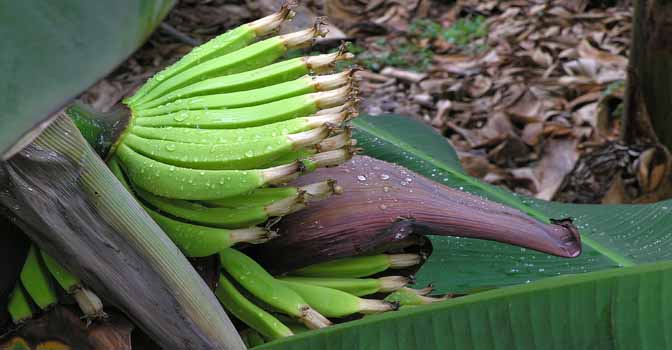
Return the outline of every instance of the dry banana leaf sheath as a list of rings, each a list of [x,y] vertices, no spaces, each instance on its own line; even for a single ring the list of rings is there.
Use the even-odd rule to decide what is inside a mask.
[[[283,272],[330,259],[363,254],[374,251],[380,246],[408,236],[409,232],[437,235],[456,236],[492,240],[520,246],[563,257],[577,257],[581,251],[580,236],[570,220],[558,220],[551,224],[545,224],[519,211],[474,195],[438,184],[402,167],[368,157],[360,156],[337,168],[321,169],[296,181],[298,185],[325,178],[335,179],[345,192],[326,201],[317,203],[297,213],[285,217],[279,227],[280,238],[253,249],[254,257],[276,272]]]
[[[69,118],[62,114],[32,143],[8,161],[0,163],[0,209],[16,219],[16,224],[42,249],[80,278],[109,304],[116,306],[164,349],[245,349],[243,344],[227,316],[212,293],[178,249],[125,190],[85,141]]]

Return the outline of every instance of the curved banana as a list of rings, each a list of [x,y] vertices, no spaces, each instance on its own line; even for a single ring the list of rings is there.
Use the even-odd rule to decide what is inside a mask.
[[[26,291],[31,298],[40,309],[44,310],[49,308],[56,304],[58,300],[56,293],[51,283],[50,275],[40,258],[38,249],[33,244],[30,249],[23,267],[20,273],[20,280]]]
[[[240,195],[212,200],[201,201],[204,205],[212,207],[233,208],[251,208],[267,206],[268,205],[287,198],[298,198],[301,193],[301,189],[294,187],[285,186],[283,187],[276,187],[260,188],[248,193]]]
[[[298,198],[302,196],[305,202],[324,200],[334,194],[340,194],[344,190],[334,182],[336,181],[328,180],[320,182],[296,188],[297,187],[280,187],[260,188],[248,194],[201,202],[206,206],[228,208],[252,208],[256,207],[267,206],[289,198]]]
[[[129,132],[134,135],[147,139],[209,145],[216,144],[221,144],[242,143],[246,141],[259,140],[269,137],[274,137],[302,132],[321,127],[340,127],[350,115],[346,110],[339,113],[317,116],[301,117],[280,122],[254,127],[235,129],[206,129],[182,127],[154,127],[134,126]]]
[[[422,257],[417,254],[382,254],[378,255],[360,256],[334,260],[305,267],[291,272],[289,275],[313,277],[348,277],[353,278],[369,276],[389,269],[398,269],[413,266],[422,262]]]
[[[78,305],[86,317],[90,319],[98,319],[108,317],[103,310],[103,304],[99,297],[93,292],[83,286],[80,280],[55,261],[54,259],[43,251],[39,251],[45,265],[51,274],[63,289],[75,299]]]
[[[184,110],[163,115],[143,118],[137,118],[133,121],[134,125],[150,127],[186,127],[206,129],[227,129],[253,127],[311,115],[323,108],[327,108],[344,104],[349,99],[352,92],[351,86],[347,85],[337,89],[301,95],[254,106],[229,109],[213,110]]]
[[[220,275],[219,283],[214,292],[226,310],[230,312],[247,325],[260,333],[265,337],[269,339],[277,339],[293,335],[293,332],[276,318],[253,303],[243,296],[229,280],[225,276]]]
[[[143,207],[147,212],[186,256],[191,257],[206,257],[216,254],[223,249],[227,248],[239,243],[261,244],[277,236],[275,232],[259,227],[251,227],[232,230],[193,224],[180,221],[167,217],[147,207]]]
[[[295,96],[338,88],[349,83],[355,70],[351,69],[346,71],[329,75],[315,76],[306,75],[300,78],[261,88],[250,90],[185,98],[163,104],[163,101],[154,101],[144,105],[136,111],[135,117],[149,117],[182,110],[209,109],[238,108],[267,103]]]
[[[298,176],[302,168],[299,162],[286,164],[266,169],[238,170],[200,170],[169,165],[153,160],[138,153],[122,143],[118,147],[115,155],[131,181],[143,189],[156,195],[181,199],[205,200],[222,198],[246,193],[268,184],[283,183],[292,178]]]
[[[297,283],[319,286],[339,290],[357,296],[363,296],[378,293],[388,293],[393,292],[405,286],[409,283],[410,279],[403,276],[390,276],[378,278],[340,278],[318,277],[298,277],[288,276],[277,278],[283,281]]]
[[[147,139],[131,134],[126,135],[123,140],[124,144],[142,155],[163,163],[187,168],[213,170],[224,170],[235,169],[244,170],[257,168],[292,151],[318,144],[329,135],[329,130],[326,126],[299,133],[265,138],[257,140],[249,140],[243,143],[230,143],[209,145]]]
[[[174,217],[197,224],[232,229],[239,228],[243,228],[263,223],[271,217],[283,216],[305,207],[303,195],[299,193],[297,196],[290,197],[277,201],[266,206],[254,207],[229,208],[219,207],[207,207],[200,204],[183,200],[173,199],[156,196],[141,189],[135,189],[136,194],[142,199],[155,208]]]
[[[33,316],[34,311],[30,303],[29,298],[20,283],[17,282],[9,297],[8,306],[8,311],[11,317],[14,324],[22,324]]]
[[[307,284],[284,280],[283,283],[302,297],[310,305],[323,315],[329,317],[343,317],[357,313],[370,314],[396,310],[398,307],[395,303],[372,299],[364,299],[339,290],[316,285]]]
[[[290,49],[309,45],[314,38],[326,34],[321,23],[317,22],[312,28],[274,37],[257,42],[251,45],[218,57],[205,61],[163,80],[143,96],[141,101],[137,101],[131,106],[142,108],[142,103],[149,101],[178,89],[199,81],[214,77],[239,73],[266,66],[278,59]]]
[[[282,282],[274,278],[252,259],[237,250],[229,248],[220,252],[220,257],[222,268],[238,283],[254,296],[270,306],[288,315],[295,317],[311,329],[324,328],[332,323],[315,310],[298,294]]]
[[[191,257],[204,257],[213,255],[226,248],[238,243],[245,243],[258,244],[263,243],[277,236],[273,231],[258,227],[252,227],[241,229],[231,230],[198,225],[183,222],[167,217],[148,207],[140,203],[147,212],[186,256]],[[134,191],[128,183],[116,159],[112,159],[107,163],[111,170],[129,192],[134,193]]]
[[[264,167],[271,167],[295,161],[307,159],[321,152],[334,151],[356,145],[356,140],[351,139],[350,129],[346,129],[346,131],[334,136],[325,139],[321,142],[314,146],[305,148],[287,153],[268,163],[264,164]]]
[[[131,97],[123,101],[127,104],[133,105],[138,102],[149,92],[162,82],[171,77],[210,59],[233,52],[246,46],[256,38],[278,29],[283,22],[293,15],[288,6],[282,6],[280,10],[273,14],[250,23],[242,25],[216,37],[194,49],[175,63],[160,72],[151,78]]]
[[[354,55],[340,51],[335,53],[291,59],[253,70],[204,80],[166,94],[142,106],[131,105],[134,109],[160,105],[183,98],[250,90],[264,87],[295,79],[317,70],[321,70],[343,60],[351,59]]]

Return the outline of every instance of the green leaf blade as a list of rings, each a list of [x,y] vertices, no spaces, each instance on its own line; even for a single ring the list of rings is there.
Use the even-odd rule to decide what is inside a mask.
[[[141,45],[174,4],[175,0],[129,0],[107,1],[69,0],[58,1],[27,0],[23,1],[4,1],[0,3],[0,35],[3,39],[0,43],[0,105],[4,106],[0,114],[0,157],[16,142],[50,115],[56,112],[72,99],[111,71]]]
[[[346,349],[521,349],[665,349],[671,347],[672,318],[667,317],[672,309],[672,299],[663,297],[672,287],[672,261],[633,267],[545,279],[531,284],[503,288],[402,311],[381,314],[314,332],[309,332],[264,345],[255,349],[329,349],[333,350]]]

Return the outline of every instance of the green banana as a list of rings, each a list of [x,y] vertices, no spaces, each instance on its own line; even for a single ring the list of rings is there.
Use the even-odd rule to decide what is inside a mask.
[[[163,163],[187,168],[213,170],[224,170],[235,169],[244,170],[257,168],[291,151],[318,144],[329,135],[329,128],[322,127],[299,133],[265,138],[258,140],[249,140],[243,143],[212,144],[212,145],[185,143],[149,139],[145,139],[130,133],[123,140],[124,144],[142,155]]]
[[[259,227],[252,227],[241,229],[231,230],[191,224],[183,222],[167,217],[140,203],[147,212],[186,256],[191,257],[204,257],[213,255],[226,248],[238,243],[244,243],[259,244],[274,238],[276,236],[275,232]],[[116,159],[112,159],[107,163],[111,170],[129,192],[135,193],[126,180],[124,175]]]
[[[343,148],[347,148],[352,145],[356,145],[356,140],[353,140],[348,132],[345,132],[326,139],[312,147],[308,147],[295,151],[287,153],[271,162],[264,164],[263,167],[272,167],[296,161],[307,159],[321,152],[334,151]]]
[[[348,277],[353,278],[369,276],[389,269],[398,269],[413,266],[421,263],[422,257],[417,254],[379,254],[381,255],[360,256],[329,261],[305,267],[291,272],[290,275],[312,277]]]
[[[300,194],[294,197],[290,197],[277,201],[266,206],[234,208],[208,207],[192,202],[156,196],[141,189],[136,188],[135,191],[140,198],[153,207],[172,216],[192,223],[215,227],[227,228],[232,229],[239,228],[243,228],[263,223],[271,217],[283,216],[296,211],[304,207],[304,196]]]
[[[149,80],[131,97],[125,100],[124,103],[129,104],[134,104],[163,81],[196,65],[209,60],[218,56],[224,55],[242,48],[258,37],[273,31],[277,30],[282,23],[293,15],[288,6],[282,6],[280,10],[273,14],[250,23],[242,25],[236,28],[214,38],[196,48],[182,58],[177,62],[160,72]]]
[[[291,59],[253,70],[236,74],[207,79],[174,91],[157,98],[152,101],[140,106],[132,105],[132,109],[159,106],[179,99],[197,96],[206,96],[212,94],[217,94],[256,89],[295,79],[315,71],[323,70],[339,61],[350,59],[354,56],[344,51],[340,51],[335,53]]]
[[[164,115],[142,118],[137,118],[133,121],[134,125],[150,127],[186,127],[206,129],[227,129],[253,127],[311,115],[315,113],[322,108],[327,108],[343,104],[349,99],[352,92],[350,85],[333,90],[301,95],[259,105],[231,109],[213,110],[185,110]]]
[[[260,188],[245,194],[219,199],[205,201],[201,201],[201,204],[212,207],[235,208],[252,208],[265,206],[287,198],[299,198],[301,191],[298,187],[276,187]]]
[[[357,97],[353,97],[353,99],[346,102],[346,103],[336,106],[322,109],[316,112],[315,116],[327,115],[332,114],[337,114],[345,112],[352,118],[357,117],[358,113],[356,106],[356,103],[358,103]]]
[[[410,306],[428,304],[436,302],[443,301],[449,299],[448,295],[440,298],[434,297],[430,297],[422,295],[417,291],[413,289],[404,287],[394,292],[387,296],[384,300],[391,302],[395,302],[402,306]]]
[[[134,126],[129,132],[142,138],[185,143],[202,144],[208,145],[219,144],[241,143],[247,140],[258,140],[269,137],[274,137],[302,132],[317,128],[329,126],[341,126],[346,120],[349,114],[344,111],[339,113],[318,116],[302,117],[265,125],[254,127],[235,129],[207,129],[172,127],[164,127],[158,128],[152,127]]]
[[[203,62],[163,80],[136,102],[130,106],[143,108],[142,103],[147,102],[171,92],[199,81],[214,77],[239,73],[256,69],[270,64],[279,58],[290,49],[310,45],[314,38],[325,34],[322,23],[318,22],[311,28],[296,32],[274,37],[257,42],[251,45],[218,57]]]
[[[234,204],[239,201],[244,201],[245,195],[229,198],[221,199],[199,203],[156,196],[141,189],[134,189],[135,193],[145,202],[155,208],[174,217],[193,223],[216,228],[242,228],[263,223],[271,217],[283,216],[302,209],[308,201],[316,201],[324,199],[335,193],[339,193],[343,190],[332,181],[323,182],[309,185],[299,188],[259,189],[255,191],[263,194],[256,199],[260,202],[264,200],[268,202],[253,207],[249,202],[238,207]],[[171,231],[176,229],[177,224],[170,222],[174,220],[163,216],[150,209],[150,214],[160,226],[164,225]],[[229,236],[237,234],[243,236],[247,241],[251,237],[258,237],[262,234],[252,229],[238,231],[229,231]],[[280,198],[274,195],[292,192],[290,195]],[[195,227],[188,230],[193,235]],[[271,192],[265,197],[264,192]],[[281,189],[283,191],[268,191]],[[184,230],[194,225],[182,228]]]
[[[216,295],[226,310],[230,312],[244,323],[258,332],[268,339],[277,339],[293,335],[293,332],[276,318],[253,303],[243,296],[229,280],[225,276],[220,275],[219,283],[215,291]]]
[[[78,305],[86,317],[90,319],[97,319],[107,317],[104,311],[102,302],[96,294],[83,286],[80,280],[55,261],[54,259],[43,251],[39,251],[45,265],[50,273],[63,289],[75,299]]]
[[[297,79],[269,86],[251,90],[199,96],[181,99],[163,104],[163,102],[154,101],[146,104],[136,111],[135,117],[147,117],[165,114],[182,110],[206,109],[238,108],[267,103],[304,94],[331,90],[348,84],[352,77],[354,70],[347,71],[330,75],[312,76],[307,75]]]
[[[161,196],[182,199],[205,200],[222,198],[246,193],[268,184],[283,183],[298,175],[300,169],[300,162],[292,163],[266,169],[240,170],[199,170],[173,166],[156,161],[141,155],[122,143],[118,147],[115,155],[131,181],[139,187],[151,193]]]
[[[29,298],[20,283],[17,282],[9,297],[8,307],[8,311],[11,317],[14,324],[21,324],[29,319],[33,316],[34,311],[29,300]]]
[[[378,278],[340,278],[318,277],[295,277],[289,276],[278,278],[285,282],[306,284],[336,289],[357,296],[363,296],[378,293],[389,293],[397,290],[405,286],[409,283],[410,279],[402,276],[390,276]]]
[[[344,190],[334,182],[336,181],[329,180],[304,186],[299,188],[293,187],[260,188],[250,193],[221,199],[206,201],[201,201],[204,205],[213,207],[234,208],[251,208],[269,205],[288,198],[298,198],[301,196],[305,197],[305,201],[317,201],[325,199],[334,194],[340,194]]]
[[[339,290],[316,285],[307,284],[284,280],[282,282],[302,297],[310,305],[314,308],[321,314],[328,317],[343,317],[357,313],[370,314],[396,310],[397,306],[393,303],[385,301],[370,299],[364,299]]]
[[[332,323],[318,312],[313,309],[302,297],[280,281],[274,278],[258,264],[252,259],[237,250],[229,248],[225,249],[220,252],[220,257],[222,268],[244,288],[255,297],[281,312],[299,319],[303,323],[310,329],[324,328]]]
[[[49,271],[44,267],[39,255],[39,252],[35,245],[32,245],[20,274],[20,280],[26,291],[37,305],[43,310],[50,308],[57,303],[58,299],[55,291],[51,283]]]
[[[145,206],[144,208],[152,218],[164,231],[185,255],[189,257],[206,257],[217,253],[223,249],[230,247],[238,243],[245,243],[258,244],[263,243],[277,236],[275,232],[259,227],[252,227],[232,230],[192,224],[172,219],[161,214]]]
[[[156,195],[170,198],[194,200],[206,200],[219,199],[247,193],[257,188],[271,184],[280,184],[288,182],[300,175],[304,171],[311,171],[317,168],[333,166],[341,164],[351,158],[353,153],[350,149],[342,149],[319,153],[303,160],[265,169],[239,170],[203,170],[179,167],[162,163],[146,157],[121,144],[117,149],[116,156],[131,181],[140,188]]]
[[[303,172],[311,172],[319,168],[336,166],[341,164],[350,159],[352,155],[359,151],[358,149],[350,149],[350,147],[345,147],[345,148],[329,151],[318,153],[306,158],[300,160]]]

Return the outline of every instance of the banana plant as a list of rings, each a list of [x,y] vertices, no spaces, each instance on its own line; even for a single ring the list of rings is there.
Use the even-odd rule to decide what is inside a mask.
[[[320,23],[305,30],[253,42],[256,38],[275,30],[290,13],[285,6],[275,14],[227,32],[191,52],[175,64],[154,76],[133,96],[124,101],[131,112],[109,115],[126,120],[120,132],[84,108],[72,108],[68,116],[61,114],[36,138],[29,134],[5,154],[9,159],[0,170],[10,194],[2,202],[36,243],[66,266],[46,269],[33,248],[22,271],[22,288],[16,288],[10,299],[10,311],[19,316],[28,309],[27,293],[40,308],[49,309],[57,300],[49,290],[49,273],[73,271],[105,298],[133,318],[162,345],[169,348],[242,348],[241,341],[212,295],[178,250],[195,257],[219,253],[222,269],[217,296],[234,315],[272,340],[294,332],[255,304],[293,318],[311,329],[324,328],[332,323],[325,316],[338,318],[355,313],[376,313],[396,309],[401,301],[413,303],[413,295],[403,295],[405,281],[395,284],[395,300],[371,300],[352,295],[336,288],[274,277],[248,255],[229,247],[238,242],[261,243],[273,236],[257,225],[304,208],[308,198],[322,199],[343,191],[328,177],[297,187],[265,187],[285,183],[303,173],[325,174],[320,168],[341,164],[352,156],[351,130],[341,124],[354,116],[351,106],[356,93],[350,71],[316,77],[309,75],[350,56],[345,52],[274,62],[291,48],[303,46],[322,33]],[[419,164],[445,168],[445,174],[435,169],[433,175],[446,176],[445,181],[508,205],[513,209],[443,188],[452,198],[452,210],[442,214],[454,221],[438,222],[428,216],[404,222],[428,230],[445,230],[444,234],[497,240],[567,257],[574,257],[580,252],[579,236],[569,221],[550,219],[565,215],[547,212],[503,191],[488,187],[451,168],[442,158],[408,146],[421,160]],[[362,277],[376,272],[356,259],[322,263],[293,271],[307,278]],[[358,123],[364,143],[372,153],[385,137],[393,145],[409,146],[395,132]],[[381,269],[410,267],[423,260],[416,253],[366,257],[381,263]],[[168,305],[152,315],[150,300],[130,297],[144,282],[148,294]],[[593,249],[624,266],[629,262],[596,240],[588,240]],[[143,267],[118,275],[112,268],[129,262]],[[446,265],[434,256],[434,262],[420,272],[421,279],[432,277],[424,272]],[[108,162],[109,171],[86,144],[79,131]],[[447,241],[433,237],[437,251],[445,254]],[[73,275],[64,285],[82,287]],[[93,252],[104,251],[103,259],[94,259]],[[348,283],[350,288],[373,279]],[[73,232],[88,225],[83,236]],[[398,122],[397,128],[418,129]],[[356,180],[366,182],[366,175],[358,175]],[[468,217],[458,217],[468,208]],[[140,204],[128,195],[133,192]]]
[[[542,219],[549,216],[574,218],[582,232],[583,255],[569,260],[482,240],[439,236],[429,236],[433,244],[434,252],[416,275],[418,285],[430,283],[440,292],[467,293],[471,295],[355,321],[261,345],[258,349],[410,349],[433,348],[476,349],[598,348],[603,349],[662,349],[672,347],[672,304],[667,296],[672,288],[672,200],[646,205],[582,205],[547,202],[515,195],[467,176],[461,167],[455,152],[443,138],[425,125],[400,116],[368,116],[358,118],[356,136],[367,155],[404,166],[434,181],[516,207]],[[330,176],[344,181],[349,177],[368,176],[369,169],[384,167],[380,161],[368,161],[369,167],[364,171],[338,174],[333,170]],[[312,207],[301,212],[304,218],[310,216],[310,210],[325,210]]]

